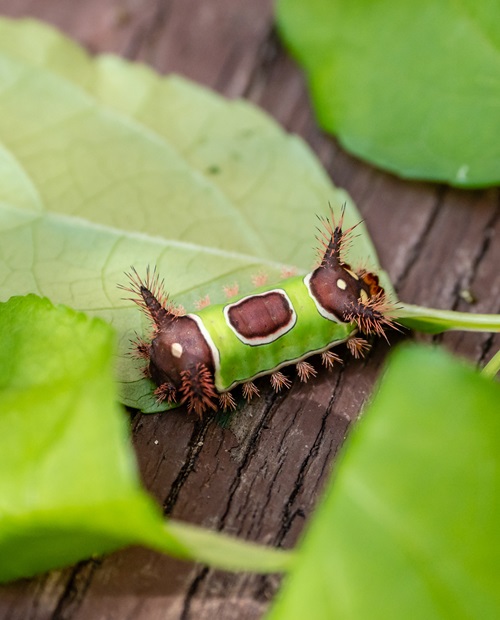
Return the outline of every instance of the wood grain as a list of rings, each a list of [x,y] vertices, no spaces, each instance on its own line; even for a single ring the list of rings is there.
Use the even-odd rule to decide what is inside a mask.
[[[93,52],[113,52],[148,63],[162,73],[176,72],[232,97],[245,97],[263,107],[288,130],[300,134],[313,148],[334,181],[352,195],[368,225],[384,268],[389,272],[401,299],[409,303],[482,312],[500,312],[500,210],[498,190],[462,191],[443,186],[401,180],[355,159],[316,128],[302,75],[274,36],[272,0],[238,3],[231,0],[196,1],[192,0],[16,0],[0,0],[0,14],[18,17],[35,17],[54,24]],[[263,397],[235,415],[226,429],[209,420],[198,422],[181,410],[158,416],[132,416],[133,438],[144,483],[171,516],[260,542],[289,548],[295,545],[312,511],[349,428],[372,391],[389,346],[379,341],[365,361],[351,361],[330,373],[320,372],[313,389],[296,381],[287,395],[275,395],[262,384]],[[130,548],[110,556],[0,587],[0,620],[167,619],[253,619],[261,617],[280,584],[280,577],[224,573],[193,564],[176,561],[144,549]],[[453,333],[433,338],[419,335],[418,340],[436,340],[459,355],[484,364],[500,346],[500,335]],[[462,291],[471,291],[476,301],[468,304]]]

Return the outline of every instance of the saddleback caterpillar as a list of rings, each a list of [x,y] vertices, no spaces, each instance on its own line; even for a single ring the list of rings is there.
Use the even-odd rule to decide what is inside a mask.
[[[241,384],[244,397],[249,400],[260,393],[252,380],[263,375],[270,375],[271,384],[276,391],[290,387],[291,382],[281,371],[282,367],[295,364],[300,380],[305,382],[317,372],[306,358],[320,353],[324,365],[328,368],[341,359],[330,348],[344,342],[355,357],[361,357],[369,347],[364,335],[385,336],[385,330],[393,325],[385,293],[376,275],[364,269],[353,269],[342,259],[353,228],[342,231],[343,211],[340,220],[336,225],[333,217],[322,220],[318,266],[308,275],[290,277],[274,286],[262,287],[252,294],[236,297],[225,304],[207,306],[185,315],[170,302],[157,273],[148,271],[143,281],[134,269],[128,276],[132,285],[126,289],[133,294],[132,300],[139,305],[151,321],[153,332],[150,343],[140,339],[134,343],[137,354],[149,363],[144,373],[158,385],[154,393],[159,402],[187,404],[189,410],[200,416],[209,409],[233,409],[237,406],[231,390]]]

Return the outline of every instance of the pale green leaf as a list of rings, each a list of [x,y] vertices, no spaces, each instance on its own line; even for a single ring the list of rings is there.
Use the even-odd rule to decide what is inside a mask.
[[[133,265],[143,275],[147,265],[156,265],[174,299],[190,310],[196,300],[210,293],[213,302],[224,301],[223,286],[238,282],[242,291],[251,290],[251,275],[265,271],[273,282],[279,279],[283,265],[306,271],[314,261],[316,214],[327,214],[330,202],[338,214],[341,204],[347,202],[346,224],[351,225],[360,219],[347,194],[333,187],[318,162],[301,140],[282,131],[278,125],[252,105],[242,101],[229,101],[176,76],[162,78],[147,68],[108,55],[91,59],[82,49],[57,32],[37,22],[0,19],[0,96],[3,104],[0,119],[0,298],[33,292],[108,320],[118,331],[119,341],[118,376],[123,385],[122,396],[127,404],[149,411],[155,409],[151,385],[141,378],[139,367],[127,356],[130,336],[147,330],[144,318],[116,287],[127,282],[124,273]],[[375,251],[362,225],[351,252],[352,259],[364,259],[378,271]]]

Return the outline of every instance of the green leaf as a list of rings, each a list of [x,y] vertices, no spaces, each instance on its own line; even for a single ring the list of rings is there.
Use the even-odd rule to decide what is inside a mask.
[[[127,443],[125,419],[115,402],[115,389],[112,378],[113,335],[111,328],[98,319],[91,320],[62,306],[54,308],[49,301],[32,296],[15,298],[0,306],[0,493],[0,580],[27,575],[119,547],[127,542],[139,541],[142,524],[159,518],[152,503],[141,490],[132,453]]]
[[[125,403],[146,411],[156,410],[150,383],[141,378],[140,368],[127,356],[130,336],[148,330],[145,319],[117,288],[132,264],[143,275],[147,265],[157,265],[174,300],[191,309],[195,300],[209,293],[213,302],[224,301],[222,286],[238,282],[242,292],[252,289],[250,276],[263,270],[276,282],[283,265],[306,271],[314,260],[316,214],[327,214],[329,201],[338,213],[341,204],[347,202],[346,224],[350,225],[361,219],[346,193],[333,187],[317,160],[299,138],[289,135],[258,109],[244,101],[229,101],[176,76],[160,77],[148,68],[110,56],[91,58],[79,47],[49,27],[36,22],[0,19],[0,96],[3,104],[0,119],[0,299],[33,292],[105,319],[117,329],[119,344],[118,374]],[[378,272],[376,254],[363,225],[351,251],[352,260],[365,259]]]
[[[497,618],[500,605],[498,581],[500,498],[500,385],[438,350],[412,346],[401,349],[394,354],[375,398],[348,439],[334,479],[303,540],[295,566],[270,616],[272,620],[316,619],[371,620],[392,618],[433,619]]]
[[[117,405],[111,364],[114,351],[113,330],[100,319],[91,319],[62,306],[55,307],[47,300],[31,295],[0,304],[0,482],[0,581],[27,576],[130,544],[144,544],[182,558],[201,560],[223,568],[265,571],[284,570],[291,559],[291,554],[242,542],[192,526],[164,521],[158,508],[141,488],[123,413]]]
[[[278,22],[283,37],[306,71],[318,119],[322,127],[337,136],[346,149],[375,164],[405,177],[444,181],[453,185],[473,187],[495,185],[500,181],[500,116],[498,112],[500,97],[500,24],[497,0],[459,0],[404,2],[396,0],[282,0],[278,4]]]

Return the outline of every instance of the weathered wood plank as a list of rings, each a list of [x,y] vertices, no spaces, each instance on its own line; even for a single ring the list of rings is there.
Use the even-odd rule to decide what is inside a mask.
[[[500,211],[498,191],[466,192],[429,184],[403,181],[352,158],[315,126],[301,74],[279,44],[273,32],[271,0],[240,4],[227,0],[200,2],[181,0],[87,0],[16,0],[0,0],[0,14],[19,16],[35,16],[55,24],[94,52],[111,51],[149,63],[161,72],[174,71],[207,85],[228,96],[245,96],[268,111],[289,130],[301,134],[315,150],[336,184],[349,190],[367,222],[382,261],[404,301],[437,307],[497,313],[500,308],[500,243]],[[350,361],[330,373],[321,371],[313,386],[295,383],[287,396],[276,396],[263,387],[263,398],[237,412],[226,429],[208,420],[198,422],[180,410],[165,415],[133,417],[133,437],[144,482],[169,515],[260,542],[288,547],[294,546],[315,503],[349,427],[370,394],[389,347],[380,341],[363,362]],[[109,618],[164,619],[260,618],[279,585],[278,576],[233,575],[174,560],[143,549],[131,548],[96,561],[0,587],[0,620],[91,619]],[[499,335],[453,334],[435,338],[460,355],[484,363],[500,345]],[[471,290],[478,302],[471,306],[464,301],[461,290]]]

